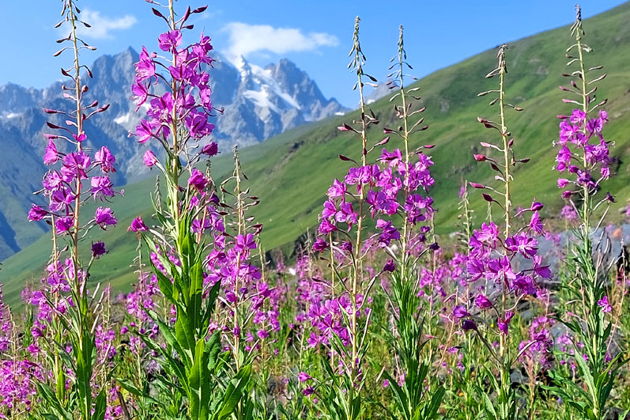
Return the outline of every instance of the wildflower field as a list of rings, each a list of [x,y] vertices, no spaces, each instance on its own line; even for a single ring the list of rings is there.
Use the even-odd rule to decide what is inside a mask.
[[[65,104],[49,110],[43,162],[48,168],[36,192],[41,198],[24,216],[32,223],[46,224],[51,231],[31,249],[46,250],[45,268],[41,271],[33,250],[6,265],[5,303],[0,302],[0,419],[341,419],[630,419],[629,315],[630,253],[625,241],[630,213],[627,161],[629,128],[621,101],[607,103],[607,89],[618,98],[630,92],[627,80],[616,73],[610,82],[602,57],[625,69],[615,51],[599,52],[578,5],[572,27],[551,32],[546,42],[563,43],[563,65],[540,85],[528,84],[518,66],[519,51],[506,44],[468,63],[466,78],[431,77],[415,82],[402,25],[389,65],[388,97],[372,105],[366,98],[366,88],[376,83],[361,43],[361,19],[355,18],[348,68],[354,76],[359,109],[312,128],[299,128],[257,148],[222,150],[213,137],[214,122],[225,116],[213,103],[214,83],[210,72],[215,60],[211,34],[192,37],[193,18],[207,9],[169,0],[161,4],[148,0],[146,12],[164,24],[153,45],[143,46],[128,93],[142,118],[129,138],[146,148],[142,161],[154,176],[122,191],[112,181],[118,165],[114,151],[96,144],[85,122],[108,111],[109,105],[88,97],[92,72],[84,63],[84,54],[94,48],[79,36],[89,28],[75,0],[62,0],[59,27],[67,29],[56,53],[62,70]],[[480,88],[453,106],[471,109],[463,118],[432,125],[442,104],[423,95],[445,84],[460,94],[460,83]],[[511,86],[530,91],[560,90],[562,96],[549,107],[512,94]],[[545,136],[538,125],[555,119],[550,154],[522,141],[523,136]],[[302,154],[302,160],[269,170],[261,161]],[[433,143],[434,133],[458,137],[457,143]],[[446,161],[461,160],[468,170],[452,171]],[[301,135],[316,138],[302,148]],[[26,281],[36,268],[38,282]],[[339,145],[327,147],[336,135]]]

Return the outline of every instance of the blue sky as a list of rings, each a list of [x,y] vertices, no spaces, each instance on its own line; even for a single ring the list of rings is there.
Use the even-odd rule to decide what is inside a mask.
[[[346,68],[354,17],[361,16],[362,45],[368,59],[367,70],[380,79],[384,78],[389,58],[394,54],[399,23],[405,26],[408,55],[416,76],[420,77],[504,42],[510,41],[570,23],[574,16],[574,0],[486,0],[482,1],[442,0],[357,1],[353,0],[272,0],[207,1],[209,8],[205,14],[195,18],[196,31],[202,30],[213,38],[216,49],[227,55],[243,55],[254,64],[263,65],[283,57],[288,57],[315,79],[326,96],[333,96],[349,107],[358,102],[352,90],[353,78]],[[56,38],[60,33],[52,28],[59,17],[60,1],[5,1],[0,2],[0,14],[3,18],[0,35],[3,40],[3,64],[0,68],[0,84],[11,82],[27,86],[44,87],[59,78],[59,69],[69,58],[54,59],[51,54],[57,50]],[[114,54],[130,46],[138,50],[144,44],[156,50],[154,38],[163,28],[163,22],[152,15],[149,4],[142,0],[80,0],[78,4],[84,11],[84,18],[93,24],[93,31],[85,34],[85,38],[99,49],[95,52],[86,52],[85,59],[89,62],[101,54]],[[582,0],[584,18],[594,15],[625,2],[617,0]],[[182,11],[188,4],[194,7],[207,3],[203,1],[177,0],[177,7]]]

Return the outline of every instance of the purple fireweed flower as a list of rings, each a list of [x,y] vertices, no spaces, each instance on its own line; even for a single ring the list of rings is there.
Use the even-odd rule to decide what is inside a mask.
[[[492,307],[492,303],[485,295],[481,294],[480,294],[478,295],[477,295],[474,301],[475,304],[478,308],[483,309],[487,309]]]
[[[312,379],[312,377],[305,372],[299,372],[297,376],[298,380],[303,383]]]
[[[387,221],[382,219],[378,219],[376,223],[376,228],[382,232],[379,236],[379,242],[384,244],[389,245],[392,240],[396,240],[400,239],[400,234],[398,230],[394,226],[391,221]]]
[[[188,116],[185,120],[185,123],[191,137],[198,139],[202,138],[209,135],[214,129],[214,125],[208,121],[209,116],[205,113],[200,112],[191,110]]]
[[[249,250],[254,249],[257,247],[254,235],[249,233],[244,235],[237,235],[235,239],[235,244],[234,249],[238,252],[242,252],[249,249]]]
[[[471,248],[475,249],[479,249],[484,246],[487,246],[492,248],[496,247],[498,239],[498,226],[491,222],[489,223],[483,223],[480,229],[474,231],[472,237],[471,235],[470,244]]]
[[[167,52],[175,52],[177,47],[181,44],[182,38],[182,33],[178,30],[173,30],[168,32],[161,34],[158,39],[160,49]]]
[[[108,226],[115,225],[117,224],[117,220],[115,217],[111,208],[103,207],[98,207],[95,212],[94,222],[102,228],[104,229]]]
[[[142,120],[136,128],[135,134],[138,139],[138,143],[143,143],[155,136],[154,132],[156,132],[158,127],[153,121]]]
[[[75,140],[76,142],[81,143],[87,140],[87,135],[83,132],[82,132],[78,134],[72,134],[72,136]]]
[[[151,167],[155,166],[158,162],[158,160],[155,154],[150,150],[148,150],[144,153],[143,158],[143,162],[147,167]]]
[[[530,237],[524,233],[520,233],[506,239],[505,244],[507,249],[513,252],[517,252],[527,258],[532,258],[537,252],[538,248],[538,244],[536,240]]]
[[[333,182],[332,186],[328,189],[327,194],[329,198],[334,199],[332,198],[344,197],[347,191],[347,188],[345,184],[335,179]]]
[[[155,64],[153,60],[156,56],[156,54],[149,54],[145,47],[143,47],[139,56],[139,61],[135,64],[136,74],[136,79],[139,83],[156,75],[156,68]]]
[[[53,140],[49,140],[48,144],[45,150],[44,156],[43,157],[43,161],[45,165],[51,165],[55,163],[59,160],[59,155],[55,144]]]
[[[453,311],[453,315],[457,318],[463,318],[470,315],[467,311],[464,306],[458,305],[454,307]]]
[[[522,341],[519,345],[519,351],[523,351],[521,358],[525,360],[529,360],[538,363],[541,368],[547,369],[551,367],[552,363],[552,351],[554,343],[553,337],[550,331],[554,321],[544,315],[533,320],[529,330],[529,340]]]
[[[533,257],[534,265],[534,272],[539,276],[546,279],[551,279],[552,275],[552,273],[548,265],[543,265],[542,256],[538,255],[537,255]]]
[[[573,124],[579,124],[583,123],[586,119],[587,115],[583,110],[579,109],[574,109],[576,110],[573,110],[569,118],[570,123]]]
[[[577,213],[574,208],[570,205],[565,205],[561,210],[560,214],[562,218],[568,221],[573,221],[577,220],[578,216]]]
[[[489,259],[487,267],[488,269],[486,273],[488,278],[493,279],[498,282],[500,281],[504,281],[508,282],[516,278],[516,273],[513,271],[510,259],[506,256],[496,259]]]
[[[107,252],[104,242],[98,241],[93,243],[92,244],[91,249],[93,257],[97,258],[103,255]]]
[[[571,181],[565,178],[560,178],[557,180],[557,184],[558,188],[565,188]]]
[[[68,182],[74,179],[87,179],[87,174],[86,172],[90,166],[91,162],[91,158],[83,152],[73,152],[63,157],[63,165],[61,169],[62,175],[66,177],[66,181]]]
[[[395,262],[391,259],[388,259],[385,264],[383,268],[383,271],[388,272],[392,272],[396,270],[396,266]]]
[[[136,111],[145,103],[148,98],[148,93],[149,95],[148,89],[144,84],[140,83],[134,83],[131,88],[132,93],[133,95],[133,99],[136,104]]]
[[[141,217],[137,217],[132,220],[132,221],[128,229],[128,231],[133,232],[138,232],[147,231],[148,229],[143,220]]]
[[[100,165],[101,169],[104,173],[116,172],[114,165],[116,160],[115,157],[106,146],[103,146],[95,153],[94,158],[95,162]]]
[[[208,180],[200,170],[194,168],[188,181],[188,185],[194,187],[197,191],[201,192],[208,184]]]
[[[353,208],[351,203],[347,202],[344,202],[340,204],[339,211],[336,212],[335,217],[336,222],[341,223],[346,223],[349,227],[357,223],[358,218],[358,214],[354,212]]]
[[[57,232],[59,233],[63,233],[69,231],[69,229],[73,226],[74,222],[73,217],[69,216],[64,216],[66,217],[61,217],[56,219],[55,222],[55,227]]]
[[[497,320],[497,326],[500,331],[504,334],[507,335],[509,331],[509,325],[514,315],[514,312],[510,311],[506,311],[504,315]]]
[[[317,252],[323,251],[324,250],[328,248],[328,242],[325,240],[321,238],[320,238],[313,242],[313,250]]]
[[[543,223],[541,219],[538,211],[536,211],[532,213],[532,214],[528,227],[534,232],[541,235],[545,233]]]
[[[337,227],[327,219],[323,219],[320,224],[318,229],[318,233],[325,235],[335,231],[337,230]]]
[[[218,154],[218,146],[216,142],[211,142],[201,148],[201,153],[208,156],[214,156]]]
[[[90,179],[91,188],[91,192],[94,198],[113,197],[114,195],[113,185],[111,179],[107,176],[95,176]]]
[[[473,320],[469,319],[463,319],[462,322],[461,327],[462,325],[462,330],[466,331],[473,330],[477,330],[477,326],[475,322]]]
[[[608,297],[606,294],[604,297],[599,300],[598,299],[597,305],[602,308],[602,312],[606,313],[610,313],[613,309],[609,302]]]
[[[532,276],[519,273],[516,277],[512,283],[512,288],[520,294],[535,295],[537,291],[536,285]]]
[[[43,219],[44,217],[48,215],[48,211],[37,205],[33,204],[32,204],[31,208],[28,213],[28,220],[31,221],[39,221]]]

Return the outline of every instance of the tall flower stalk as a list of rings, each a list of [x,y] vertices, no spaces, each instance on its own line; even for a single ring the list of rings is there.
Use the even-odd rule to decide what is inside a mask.
[[[608,210],[608,204],[614,200],[610,194],[600,194],[602,182],[609,178],[611,159],[609,152],[610,142],[604,139],[603,129],[608,121],[608,114],[601,108],[607,100],[596,102],[596,83],[607,76],[601,72],[602,66],[588,66],[585,55],[593,50],[585,42],[585,34],[582,23],[580,6],[576,6],[576,19],[570,29],[574,42],[567,50],[568,67],[574,70],[564,76],[571,77],[570,86],[561,86],[563,91],[573,94],[577,99],[564,99],[563,102],[578,105],[569,116],[561,116],[556,170],[569,176],[558,180],[558,187],[564,190],[562,195],[570,207],[579,217],[579,224],[574,234],[578,241],[571,247],[572,256],[569,261],[570,279],[562,285],[567,298],[580,304],[570,306],[576,317],[562,320],[573,334],[577,365],[586,390],[558,377],[565,387],[556,389],[580,416],[590,419],[605,419],[608,412],[607,402],[622,363],[622,351],[614,355],[610,345],[616,330],[609,315],[610,309],[609,298],[610,272],[602,257],[606,243],[593,243],[593,227],[599,227]],[[592,226],[598,211],[603,209],[598,226]]]
[[[388,76],[394,79],[392,86],[398,92],[390,98],[391,102],[396,101],[395,114],[401,123],[400,129],[385,129],[388,133],[397,136],[403,143],[403,154],[397,149],[390,154],[383,150],[384,161],[395,168],[402,185],[400,199],[404,204],[397,215],[400,219],[395,221],[397,225],[403,225],[398,239],[393,242],[400,245],[399,250],[389,244],[383,244],[390,259],[386,272],[390,273],[391,291],[388,295],[395,328],[389,339],[396,356],[395,371],[384,373],[394,394],[395,407],[399,418],[410,420],[420,418],[425,419],[436,418],[445,390],[439,386],[430,393],[427,379],[431,365],[431,357],[424,349],[427,342],[424,330],[426,307],[421,296],[419,260],[429,251],[437,249],[437,245],[425,246],[431,231],[433,212],[431,207],[432,199],[426,194],[433,181],[428,170],[432,163],[419,149],[415,152],[419,161],[413,163],[410,136],[427,128],[421,115],[426,109],[411,102],[420,100],[415,94],[420,88],[405,88],[407,71],[412,68],[408,63],[404,42],[404,29],[401,24],[399,32],[398,49],[390,67],[393,72]],[[417,215],[413,205],[418,202],[422,202],[423,211]],[[421,182],[417,182],[418,170],[425,171]]]
[[[372,175],[377,166],[368,162],[368,152],[374,148],[368,145],[368,128],[379,121],[369,109],[364,96],[365,79],[377,80],[364,72],[366,58],[362,50],[359,37],[360,18],[356,17],[353,34],[353,45],[349,53],[351,60],[348,67],[354,70],[357,80],[354,86],[359,95],[359,119],[354,125],[344,124],[339,127],[339,131],[351,131],[361,140],[360,163],[348,156],[340,155],[341,160],[351,161],[359,166],[349,169],[343,182],[335,180],[328,191],[318,231],[319,237],[313,245],[317,252],[330,248],[330,259],[331,277],[329,299],[322,306],[316,305],[321,311],[319,319],[330,317],[335,323],[313,321],[321,330],[312,338],[328,346],[333,362],[324,360],[329,386],[326,391],[329,395],[324,398],[330,415],[336,418],[357,419],[363,414],[361,391],[365,382],[364,359],[368,346],[367,335],[371,311],[367,306],[369,295],[376,277],[367,273],[364,264],[369,248],[365,235],[369,186],[373,182]]]
[[[51,372],[54,378],[54,387],[50,388],[44,382],[38,386],[47,404],[42,413],[62,418],[103,419],[106,412],[106,390],[95,371],[100,359],[95,335],[102,330],[101,298],[87,289],[92,263],[107,252],[103,242],[92,242],[90,258],[85,259],[84,238],[95,226],[104,229],[117,223],[116,218],[109,207],[98,207],[93,217],[85,224],[81,209],[89,198],[105,200],[115,195],[109,174],[115,171],[115,158],[105,146],[91,155],[84,126],[87,120],[106,110],[108,106],[99,106],[97,101],[86,104],[88,88],[84,81],[93,74],[80,60],[80,51],[96,49],[78,37],[78,26],[90,26],[80,19],[80,12],[74,0],[63,0],[61,13],[64,19],[56,25],[67,29],[68,35],[57,42],[66,45],[54,55],[57,56],[69,50],[73,56],[71,67],[60,72],[71,82],[69,86],[63,85],[64,95],[73,104],[67,109],[45,109],[45,113],[66,118],[65,125],[54,122],[46,124],[58,134],[45,134],[48,142],[44,155],[44,163],[52,168],[44,176],[42,193],[49,201],[47,209],[34,205],[29,212],[29,221],[44,220],[52,226],[53,247],[44,290],[34,293],[26,299],[38,307],[33,333],[52,353],[49,358]],[[67,241],[67,246],[60,250],[59,241]],[[71,389],[66,389],[66,381],[71,382]],[[55,169],[54,165],[60,162],[62,167]]]
[[[480,142],[487,152],[473,155],[476,161],[488,163],[500,183],[498,188],[477,183],[469,183],[474,188],[484,190],[483,197],[488,203],[500,206],[502,214],[502,227],[492,222],[482,224],[481,228],[474,231],[470,237],[467,267],[467,282],[471,287],[467,288],[463,300],[473,305],[457,305],[453,311],[453,317],[461,320],[463,329],[473,331],[497,366],[497,374],[489,370],[485,372],[494,396],[490,396],[479,386],[480,395],[485,401],[484,409],[489,417],[503,419],[513,419],[519,416],[518,398],[512,383],[511,373],[522,354],[535,344],[537,339],[532,340],[520,347],[514,333],[510,334],[510,325],[518,314],[519,305],[529,296],[530,303],[545,293],[538,285],[540,279],[552,276],[548,268],[542,264],[542,257],[538,255],[538,243],[535,235],[543,234],[543,227],[539,214],[542,204],[535,202],[528,208],[515,211],[512,200],[513,171],[517,164],[524,164],[530,159],[516,159],[514,151],[514,139],[508,128],[506,114],[508,107],[521,112],[521,107],[510,104],[506,101],[505,82],[507,71],[506,57],[507,45],[501,45],[497,53],[497,67],[487,74],[487,78],[499,77],[497,89],[481,92],[478,96],[497,95],[489,104],[498,106],[498,122],[482,118],[477,119],[487,128],[496,130],[500,138],[499,143]],[[515,226],[517,218],[526,213],[532,213],[528,224],[519,229]],[[487,316],[485,325],[477,325],[475,313]],[[496,347],[491,344],[495,339],[499,343]],[[549,351],[544,346],[540,351]],[[518,259],[526,260],[519,264]]]
[[[160,9],[154,8],[153,13],[166,22],[168,30],[159,36],[158,42],[161,53],[150,53],[143,47],[136,68],[136,79],[132,89],[138,109],[148,102],[147,115],[136,128],[136,137],[140,143],[157,142],[164,157],[164,163],[148,148],[143,159],[146,165],[160,169],[166,182],[164,204],[160,193],[154,200],[158,226],[150,228],[138,219],[129,229],[140,233],[147,244],[159,288],[165,299],[167,317],[152,311],[148,313],[158,326],[164,346],[150,336],[141,336],[146,344],[160,355],[165,375],[159,380],[170,389],[163,397],[171,399],[172,415],[180,415],[183,411],[189,419],[223,418],[230,415],[238,403],[249,374],[249,367],[243,366],[236,374],[234,383],[222,377],[223,365],[220,356],[221,343],[219,331],[211,327],[216,301],[221,284],[207,281],[206,254],[211,245],[207,231],[222,235],[221,227],[211,222],[217,218],[216,206],[218,202],[213,179],[197,168],[199,163],[218,152],[216,143],[206,141],[214,127],[209,121],[213,114],[208,66],[212,64],[210,38],[202,34],[198,42],[182,47],[184,31],[194,28],[188,21],[191,16],[205,11],[206,7],[187,9],[179,18],[172,0]]]

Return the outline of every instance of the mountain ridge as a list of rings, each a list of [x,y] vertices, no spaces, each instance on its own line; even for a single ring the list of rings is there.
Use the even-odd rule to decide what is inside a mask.
[[[223,109],[228,118],[216,117],[215,139],[226,149],[233,144],[249,145],[261,142],[288,129],[344,111],[344,107],[333,98],[325,98],[314,81],[293,63],[285,59],[280,63],[270,64],[264,80],[259,75],[245,81],[237,68],[221,56],[217,54],[214,68],[209,69],[215,90],[213,100],[217,107]],[[3,188],[13,192],[11,199],[0,201],[0,261],[27,245],[44,232],[45,228],[28,223],[24,217],[33,199],[37,203],[39,199],[30,194],[40,188],[39,181],[46,169],[40,158],[44,148],[43,133],[47,131],[46,121],[55,118],[45,114],[41,108],[67,109],[68,103],[62,98],[61,81],[42,89],[28,88],[11,83],[0,86],[0,151],[10,158],[3,161],[0,171],[0,192]],[[86,133],[90,134],[89,147],[108,146],[116,156],[120,170],[114,180],[116,185],[127,184],[148,174],[142,160],[144,148],[128,137],[142,116],[131,101],[130,87],[134,78],[134,64],[138,59],[138,54],[131,46],[117,54],[103,55],[95,59],[91,67],[94,77],[87,83],[90,89],[86,95],[87,102],[97,99],[110,105],[107,112],[97,115],[86,122]],[[268,103],[260,103],[256,98],[264,94]],[[25,165],[29,171],[22,171]]]

